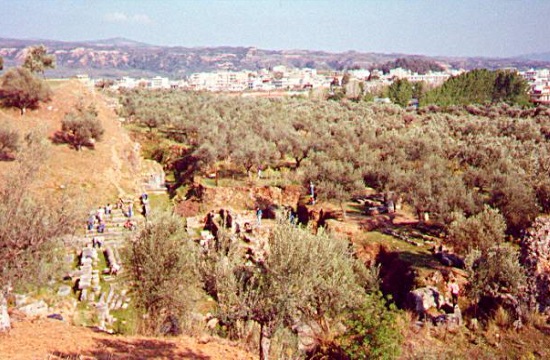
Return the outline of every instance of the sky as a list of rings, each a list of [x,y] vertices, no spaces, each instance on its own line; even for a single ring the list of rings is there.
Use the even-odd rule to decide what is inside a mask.
[[[70,41],[96,40],[120,37],[155,45],[195,47],[218,46],[250,46],[272,50],[298,49],[342,52],[350,50],[366,52],[414,54],[434,56],[471,56],[504,57],[550,51],[550,0],[224,0],[0,0],[0,38],[39,39]]]

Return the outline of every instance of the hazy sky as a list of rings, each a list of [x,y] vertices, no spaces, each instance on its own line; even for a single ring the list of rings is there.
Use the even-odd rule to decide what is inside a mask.
[[[199,0],[0,0],[0,37],[73,41],[122,37],[151,44],[192,47],[199,46],[254,46],[264,49],[304,49],[336,52],[347,51],[463,56],[512,56],[528,53],[550,51],[550,0],[295,0],[229,0],[223,1]]]

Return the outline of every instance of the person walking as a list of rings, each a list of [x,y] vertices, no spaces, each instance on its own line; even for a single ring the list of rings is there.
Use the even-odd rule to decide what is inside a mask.
[[[456,307],[458,303],[458,298],[460,289],[458,283],[457,283],[455,278],[454,277],[448,285],[448,290],[451,294],[452,301],[453,307]]]
[[[263,212],[260,207],[257,207],[256,210],[257,222],[257,226],[261,226],[261,221],[263,213]]]

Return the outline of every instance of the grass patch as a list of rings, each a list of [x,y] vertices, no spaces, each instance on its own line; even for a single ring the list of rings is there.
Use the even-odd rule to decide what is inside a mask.
[[[137,310],[131,305],[127,309],[111,310],[110,314],[118,320],[114,324],[113,329],[115,333],[125,335],[134,335],[136,334],[138,318]]]
[[[168,194],[150,194],[149,196],[150,204],[152,211],[157,212],[171,212],[173,208],[173,204]]]
[[[398,252],[401,259],[410,263],[413,267],[422,268],[434,268],[436,262],[431,253],[425,246],[415,246],[392,236],[375,231],[364,233],[364,235],[358,241],[359,245],[366,243],[373,243],[383,245],[391,251]]]

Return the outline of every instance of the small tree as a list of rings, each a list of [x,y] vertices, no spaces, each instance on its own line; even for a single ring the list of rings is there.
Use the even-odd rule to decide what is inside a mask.
[[[450,224],[448,235],[448,240],[454,247],[456,252],[465,253],[476,248],[485,253],[491,246],[502,243],[504,239],[506,228],[506,223],[504,218],[497,209],[493,209],[486,205],[483,211],[475,215],[468,218],[461,216]]]
[[[470,286],[469,293],[476,302],[486,299],[508,306],[515,310],[517,316],[519,317],[520,313],[519,307],[520,303],[519,299],[521,292],[526,286],[526,275],[525,270],[519,262],[519,253],[508,244],[501,244],[490,247],[486,252],[472,251],[466,259],[466,267],[470,275]]]
[[[62,121],[62,136],[57,136],[56,141],[68,142],[73,145],[76,150],[81,150],[82,146],[93,148],[95,142],[101,140],[104,133],[104,129],[100,121],[97,117],[98,113],[93,104],[84,109],[82,105],[78,105],[74,112],[67,113]]]
[[[32,46],[26,49],[26,54],[24,62],[23,67],[27,69],[32,73],[40,73],[43,75],[45,70],[55,68],[55,55],[47,55],[47,49],[43,44],[38,46]]]
[[[127,264],[136,306],[138,310],[142,315],[141,332],[149,334],[156,334],[160,333],[163,322],[170,318],[175,318],[180,321],[187,315],[192,308],[194,296],[198,291],[199,287],[197,268],[197,259],[198,253],[195,244],[188,238],[181,218],[166,214],[162,214],[146,224],[132,244],[126,257]]]
[[[347,359],[393,359],[400,356],[402,336],[396,323],[398,315],[395,305],[390,304],[388,309],[387,302],[378,291],[368,295],[363,303],[353,311],[349,315],[344,321],[347,330],[338,338],[341,350],[347,355]]]
[[[51,97],[51,91],[49,87],[44,81],[37,78],[28,70],[24,68],[12,68],[5,73],[0,80],[0,99],[4,106],[20,108],[21,116],[25,114],[27,108],[33,109],[38,107],[39,103],[49,101]]]
[[[48,155],[47,147],[43,142],[43,135],[33,132],[25,136],[20,152],[13,167],[0,186],[0,283],[12,282],[15,287],[22,287],[30,283],[39,283],[51,280],[53,274],[47,272],[52,268],[47,266],[53,252],[56,238],[73,231],[79,218],[84,216],[76,206],[78,197],[65,191],[51,193],[46,197],[39,197],[31,192],[34,180],[39,178],[40,168]]]

